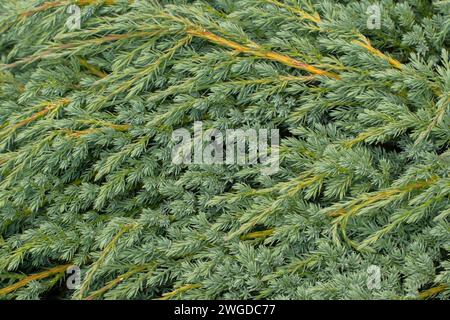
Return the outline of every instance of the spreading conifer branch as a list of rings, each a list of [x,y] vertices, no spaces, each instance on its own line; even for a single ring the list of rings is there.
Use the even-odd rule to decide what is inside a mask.
[[[82,283],[77,296],[80,300],[84,297],[84,293],[88,290],[95,274],[95,273],[101,266],[104,261],[110,253],[115,248],[116,244],[125,232],[126,233],[136,226],[134,225],[126,225],[120,229],[120,230],[116,235],[107,245],[103,250],[99,258],[93,263],[91,267],[87,273],[85,278]]]
[[[47,278],[53,275],[65,272],[70,265],[71,264],[64,264],[66,265],[61,265],[39,273],[33,274],[24,278],[18,282],[10,286],[0,289],[0,296],[2,296],[10,293],[16,290],[25,286],[29,283],[33,281],[35,281]]]
[[[163,294],[164,295],[156,300],[168,300],[181,294],[185,292],[196,288],[200,288],[202,286],[198,284],[186,284],[188,285],[184,285],[171,292]]]

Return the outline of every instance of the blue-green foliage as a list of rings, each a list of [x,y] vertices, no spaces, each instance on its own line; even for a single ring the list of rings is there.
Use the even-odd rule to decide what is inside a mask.
[[[387,299],[448,298],[450,293],[450,176],[450,65],[448,49],[450,42],[450,5],[448,1],[237,0],[193,1],[79,1],[53,2],[20,0],[0,2],[0,287],[1,299],[41,299],[53,294],[60,298],[152,299],[160,297],[194,299]],[[281,135],[279,172],[273,176],[260,175],[260,166],[216,165],[173,165],[171,133],[178,128],[192,128],[194,121],[202,121],[205,128],[279,128]],[[29,283],[26,276],[67,264],[80,266],[83,280],[78,290],[67,290],[65,272],[55,272]],[[69,16],[66,9],[70,3],[80,5],[82,14],[81,30],[70,31],[65,24]],[[381,7],[381,29],[369,29],[367,8],[375,3]],[[368,288],[368,266],[379,266],[382,278],[379,288]],[[7,288],[21,280],[25,283],[12,291]],[[293,59],[315,69],[289,63]]]

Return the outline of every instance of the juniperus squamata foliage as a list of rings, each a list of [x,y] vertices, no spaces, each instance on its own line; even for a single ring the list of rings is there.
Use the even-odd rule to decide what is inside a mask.
[[[0,2],[0,299],[34,299],[52,296],[64,299],[445,299],[450,296],[450,151],[450,3],[446,1],[254,0],[174,1],[82,0],[42,1],[18,0]],[[261,166],[174,164],[171,160],[173,130],[192,127],[197,120],[206,128],[228,129],[275,128],[280,131],[280,169],[275,175],[261,175]],[[74,290],[66,288],[66,270],[70,265],[81,268],[81,284]],[[380,10],[380,28],[368,28],[368,8],[376,4]],[[368,269],[378,266],[382,282],[375,289],[367,285]],[[71,29],[67,23],[74,5],[81,10],[81,29]]]

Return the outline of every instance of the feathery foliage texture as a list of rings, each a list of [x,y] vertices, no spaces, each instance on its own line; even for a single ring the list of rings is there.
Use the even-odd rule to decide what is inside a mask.
[[[51,296],[66,299],[447,299],[450,295],[450,176],[450,60],[450,1],[246,0],[183,1],[129,0],[0,1],[0,299],[36,299]],[[280,171],[270,176],[260,174],[260,165],[178,165],[171,163],[172,133],[176,128],[192,128],[194,121],[202,121],[204,126],[219,129],[276,128],[280,130]],[[81,268],[81,285],[75,290],[66,289],[66,269],[73,264]],[[70,4],[82,8],[81,30],[69,30],[66,24]],[[381,29],[367,28],[367,8],[375,3],[381,7]],[[382,280],[378,289],[367,287],[368,267],[379,266]]]

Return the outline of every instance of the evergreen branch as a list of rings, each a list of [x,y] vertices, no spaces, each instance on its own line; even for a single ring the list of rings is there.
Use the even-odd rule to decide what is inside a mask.
[[[176,51],[182,47],[186,45],[191,41],[191,37],[185,37],[179,41],[172,47],[164,52],[158,59],[149,65],[136,72],[131,79],[120,85],[120,87],[116,89],[103,100],[107,101],[114,96],[119,94],[127,90],[135,84],[139,80],[147,76],[147,77],[156,71],[163,64],[172,58]]]
[[[61,129],[65,132],[67,133],[69,137],[75,137],[77,138],[82,136],[85,135],[98,132],[106,128],[108,128],[121,132],[125,132],[131,129],[131,125],[125,124],[116,124],[101,120],[84,120],[79,122],[86,124],[92,124],[102,126],[101,128],[90,128],[82,130]]]
[[[81,59],[80,57],[79,61],[81,66],[85,67],[90,73],[99,77],[100,78],[105,78],[108,74],[100,70],[100,69],[89,63],[84,59]]]
[[[92,300],[96,299],[100,297],[105,293],[120,283],[121,283],[137,273],[141,272],[145,270],[150,267],[155,267],[155,263],[150,265],[144,265],[138,266],[133,268],[127,272],[117,277],[106,284],[106,285],[99,289],[93,292],[87,297],[86,296],[85,300]]]
[[[0,272],[0,278],[1,280],[5,279],[9,279],[20,280],[27,277],[26,275],[22,274],[15,273],[9,272]]]
[[[395,68],[400,70],[404,67],[403,66],[399,61],[393,58],[388,56],[372,46],[369,40],[364,35],[360,34],[360,36],[359,34],[360,40],[354,40],[351,42],[366,49],[372,54],[386,61],[390,64]]]
[[[162,90],[152,92],[148,100],[154,102],[159,100],[163,100],[172,95],[176,94],[198,92],[203,90],[212,89],[223,87],[230,88],[237,88],[255,85],[264,85],[281,82],[311,82],[317,80],[317,76],[297,76],[282,75],[275,77],[260,78],[254,79],[248,79],[236,80],[218,83],[207,83],[203,85],[197,85],[197,78],[189,79],[179,84],[174,85]]]
[[[448,289],[448,285],[444,284],[428,289],[419,293],[419,299],[425,300],[428,299],[432,298],[444,291]]]
[[[298,7],[294,7],[283,3],[276,0],[264,0],[264,1],[275,5],[282,8],[286,9],[299,16],[303,19],[311,21],[317,23],[317,24],[321,22],[321,19],[318,13],[316,12],[312,15],[302,9]]]
[[[251,47],[236,42],[225,38],[207,30],[201,26],[197,26],[188,19],[176,17],[170,14],[160,12],[159,17],[164,18],[180,23],[185,26],[185,30],[188,34],[234,50],[240,52],[281,63],[294,68],[304,70],[317,75],[324,76],[336,79],[340,79],[340,76],[334,73],[320,69],[297,60],[291,57],[272,51],[264,50],[263,47],[254,42],[251,43]]]
[[[75,43],[71,43],[56,45],[49,48],[39,53],[21,59],[13,63],[0,65],[1,69],[9,69],[14,68],[23,64],[27,64],[35,62],[56,53],[61,50],[73,49],[81,46],[98,45],[105,43],[110,42],[137,37],[147,36],[151,36],[158,32],[134,32],[136,33],[124,34],[113,34],[102,37],[84,40],[79,41]],[[68,55],[68,52],[64,53]]]
[[[102,4],[111,5],[116,4],[116,0],[76,0],[74,1],[64,1],[46,2],[41,5],[37,7],[21,13],[20,14],[21,17],[29,17],[37,13],[45,11],[49,9],[59,7],[66,6],[71,4],[75,4],[79,6],[84,6],[96,4]]]
[[[265,209],[258,215],[252,218],[248,221],[240,226],[238,230],[235,231],[230,233],[225,237],[225,241],[228,241],[241,234],[249,230],[257,225],[257,224],[262,223],[278,208],[281,203],[283,199],[281,198],[273,202],[270,206]]]
[[[41,5],[37,7],[21,13],[20,12],[19,16],[25,18],[25,17],[29,17],[39,12],[45,11],[52,8],[64,6],[70,4],[70,2],[66,1],[57,1],[55,2],[46,2]]]
[[[326,175],[315,175],[308,171],[298,177],[286,182],[281,182],[269,188],[264,188],[256,190],[247,190],[243,192],[238,192],[231,197],[228,195],[217,197],[208,203],[211,205],[217,204],[224,200],[228,201],[237,199],[243,197],[268,195],[273,192],[277,192],[281,195],[276,201],[272,202],[270,206],[262,211],[262,212],[243,224],[239,229],[231,233],[224,238],[227,242],[236,236],[247,231],[266,220],[286,199],[295,197],[297,193],[313,184],[322,181]]]
[[[382,59],[387,61],[394,67],[398,69],[402,69],[403,65],[397,60],[393,58],[388,56],[379,50],[373,47],[368,39],[361,33],[356,33],[360,40],[354,40],[351,42],[364,48],[369,52],[374,55]],[[298,15],[303,19],[309,20],[317,24],[321,23],[321,18],[317,12],[312,15],[308,14],[303,10],[299,8],[293,7],[275,0],[263,0],[265,1],[286,9]],[[320,31],[325,31],[320,28],[319,28]]]
[[[80,6],[93,5],[113,5],[117,4],[117,0],[75,0],[75,3]],[[128,0],[129,2],[135,0]]]
[[[42,110],[23,120],[17,123],[11,125],[4,130],[0,132],[0,137],[3,137],[8,134],[15,131],[20,128],[26,126],[31,123],[38,119],[43,117],[52,111],[57,111],[62,107],[70,103],[72,101],[67,98],[63,98],[59,100],[52,102],[48,102],[41,104],[45,106]]]
[[[275,229],[267,229],[269,230],[258,231],[250,233],[247,234],[240,237],[240,240],[249,240],[256,239],[265,238],[273,233]]]
[[[45,105],[44,109],[36,113],[28,118],[17,123],[12,125],[11,128],[17,129],[27,125],[36,120],[44,116],[50,112],[51,111],[56,110],[70,103],[72,101],[68,98],[64,98],[55,102],[48,102],[43,104]]]
[[[291,262],[287,265],[277,269],[274,273],[267,275],[263,277],[262,281],[270,281],[283,276],[287,274],[294,274],[303,272],[305,269],[314,267],[318,265],[320,261],[321,256],[317,253],[312,253],[307,258],[303,259],[298,259]]]
[[[196,288],[200,288],[202,286],[199,284],[187,284],[171,292],[163,294],[160,298],[154,300],[168,300],[180,294],[185,292]]]
[[[91,283],[93,279],[95,273],[101,266],[110,252],[115,248],[116,244],[122,236],[125,233],[136,227],[135,225],[126,225],[120,229],[120,230],[116,235],[107,245],[103,250],[100,256],[92,265],[87,273],[85,280],[82,283],[77,296],[78,299],[83,299],[84,293],[88,290]]]
[[[435,176],[430,179],[414,182],[402,187],[388,189],[372,193],[373,194],[366,194],[356,199],[351,201],[340,209],[329,212],[329,216],[338,217],[351,216],[356,214],[362,209],[378,202],[389,199],[392,199],[392,197],[397,196],[404,194],[410,193],[411,191],[418,190],[428,187],[434,183],[439,180],[439,177]],[[343,208],[347,208],[346,210]]]
[[[28,276],[14,284],[10,286],[0,289],[0,296],[2,296],[10,293],[20,288],[25,286],[32,281],[40,280],[51,276],[55,274],[58,274],[66,271],[67,268],[71,266],[71,264],[64,264],[66,265],[61,265],[39,273],[31,275]]]
[[[204,29],[196,27],[191,27],[187,29],[188,34],[201,38],[222,46],[230,48],[236,51],[252,55],[266,59],[276,61],[285,65],[295,68],[307,71],[314,75],[324,76],[336,79],[340,79],[340,76],[334,73],[320,69],[297,60],[291,57],[276,52],[263,50],[258,44],[255,49],[224,38]]]
[[[346,231],[347,225],[351,217],[358,215],[362,210],[381,203],[386,204],[386,202],[391,202],[396,199],[408,194],[413,191],[426,188],[438,181],[439,177],[435,176],[429,179],[416,182],[401,187],[384,190],[370,194],[364,195],[352,201],[338,210],[331,211],[329,215],[336,218],[334,219],[332,228],[335,241],[338,241],[337,230],[339,225],[344,240],[351,246],[357,250],[361,250],[366,249],[369,244],[377,240],[386,233],[390,231],[407,218],[408,215],[402,217],[395,222],[387,226],[367,239],[361,244],[359,244],[349,238]]]
[[[427,138],[434,128],[442,122],[449,106],[450,106],[450,96],[449,98],[447,94],[447,99],[446,97],[442,97],[440,101],[438,103],[438,108],[436,111],[435,115],[432,120],[429,124],[426,130],[419,135],[414,144],[416,146],[421,142]]]

